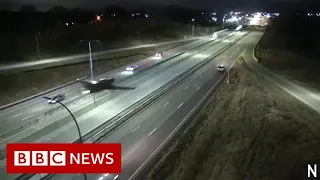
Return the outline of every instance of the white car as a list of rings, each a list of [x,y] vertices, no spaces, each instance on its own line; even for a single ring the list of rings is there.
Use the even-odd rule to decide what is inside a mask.
[[[125,69],[128,71],[133,71],[137,69],[138,67],[138,65],[133,65],[129,66]]]
[[[156,53],[155,57],[161,58],[163,54],[160,52],[161,53]]]
[[[59,101],[63,101],[65,99],[65,95],[61,94],[59,94],[50,99],[48,101],[49,104],[55,104]]]
[[[212,37],[212,39],[217,39],[218,37],[217,33],[214,33]]]
[[[225,69],[224,65],[219,65],[217,69],[219,72],[223,72]]]

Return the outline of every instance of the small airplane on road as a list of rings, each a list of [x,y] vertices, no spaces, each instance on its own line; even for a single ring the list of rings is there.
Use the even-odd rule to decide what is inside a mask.
[[[118,86],[114,85],[114,79],[112,78],[104,78],[97,81],[93,80],[82,80],[76,79],[81,82],[83,86],[86,90],[84,91],[87,93],[92,93],[102,91],[100,90],[110,89],[114,90],[115,89],[128,90],[132,90],[136,88],[134,87],[128,87]]]

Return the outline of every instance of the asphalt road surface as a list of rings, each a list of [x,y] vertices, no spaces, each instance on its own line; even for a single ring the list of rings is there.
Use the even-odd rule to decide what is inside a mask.
[[[190,113],[206,94],[222,80],[226,83],[226,79],[222,78],[227,71],[221,73],[217,71],[217,66],[223,64],[227,70],[235,63],[236,63],[240,56],[247,51],[251,44],[256,44],[259,40],[256,36],[249,34],[244,38],[220,55],[211,61],[185,80],[174,89],[168,93],[155,103],[139,114],[102,141],[103,143],[118,142],[122,143],[122,161],[122,174],[87,174],[88,180],[104,180],[108,179],[127,180],[133,180],[136,176],[148,163],[156,153],[160,152],[162,147],[186,120]],[[72,179],[77,180],[84,180],[83,175],[56,175],[51,179],[58,180],[68,180]]]
[[[48,105],[47,101],[40,97],[38,97],[6,109],[0,111],[1,126],[0,129],[0,135],[5,132],[7,132],[17,127],[28,124],[38,119],[45,119],[45,113],[51,109],[56,108],[59,104],[53,105]],[[208,42],[212,40],[208,36],[194,42],[165,51],[162,58],[148,57],[137,62],[135,64],[139,66],[138,72],[156,64],[183,52],[187,52],[200,45]],[[72,101],[83,98],[81,87],[83,87],[78,83],[77,83],[47,94],[45,96],[51,97],[57,94],[65,94],[67,98],[66,102],[67,101]],[[107,77],[112,77],[116,79],[116,81],[120,82],[127,77],[135,75],[133,72],[133,74],[125,71],[126,66],[124,66],[113,70],[98,76],[94,79],[99,79]],[[231,32],[225,32],[226,34]]]
[[[124,93],[125,91],[114,91],[107,97],[111,99],[106,103],[91,111],[77,118],[79,124],[83,134],[87,133],[112,117],[120,111],[126,108],[154,90],[158,88],[178,75],[204,59],[214,53],[226,46],[232,41],[242,36],[245,33],[236,33],[231,36],[229,36],[223,40],[217,40],[204,49],[206,50],[193,56],[186,58],[181,61],[174,62],[174,60],[171,60],[152,68],[152,71],[136,80],[131,82],[130,86],[137,86],[138,88],[128,93]],[[39,128],[41,127],[33,128],[38,131],[31,136],[30,136],[22,140],[22,142],[74,142],[77,138],[77,132],[73,123],[69,123],[58,128]],[[5,165],[3,161],[0,168],[2,172],[0,172],[2,180],[11,179],[16,175],[7,175],[3,173]],[[21,137],[27,137],[22,135],[21,135]]]

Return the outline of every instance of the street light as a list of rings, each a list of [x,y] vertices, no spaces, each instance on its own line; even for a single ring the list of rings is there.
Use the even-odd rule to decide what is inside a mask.
[[[55,100],[55,102],[57,102],[65,108],[69,113],[72,117],[76,125],[78,131],[79,137],[80,144],[81,143],[83,143],[81,133],[80,128],[74,116],[70,110],[60,101],[59,100]],[[52,98],[48,97],[42,97],[47,100],[52,100]]]
[[[233,63],[229,69],[228,67],[228,73],[227,71],[228,75],[228,78],[227,83],[231,82],[230,81],[230,72],[229,72],[233,65]],[[229,36],[228,35],[229,43],[229,55],[231,52],[230,53],[231,50],[231,40]]]
[[[80,42],[87,42],[89,47],[89,56],[90,60],[89,58],[90,64],[91,78],[93,81],[93,64],[92,59],[91,44],[93,42],[100,42],[97,40],[89,40],[91,41],[85,40],[80,40]]]
[[[71,111],[60,101],[58,100],[54,100],[57,102],[65,108],[69,113],[72,117],[76,125],[78,131],[79,137],[80,144],[81,143],[83,143],[80,129],[79,125]],[[48,97],[42,97],[47,100],[52,100],[52,98]],[[87,177],[85,173],[84,175],[84,179],[87,180]]]

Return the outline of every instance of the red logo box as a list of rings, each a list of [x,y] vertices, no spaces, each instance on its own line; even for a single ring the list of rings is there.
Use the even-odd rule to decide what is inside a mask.
[[[121,173],[121,144],[50,144],[28,143],[23,144],[7,144],[7,173],[24,173],[22,174],[31,173],[113,173],[117,174]]]

